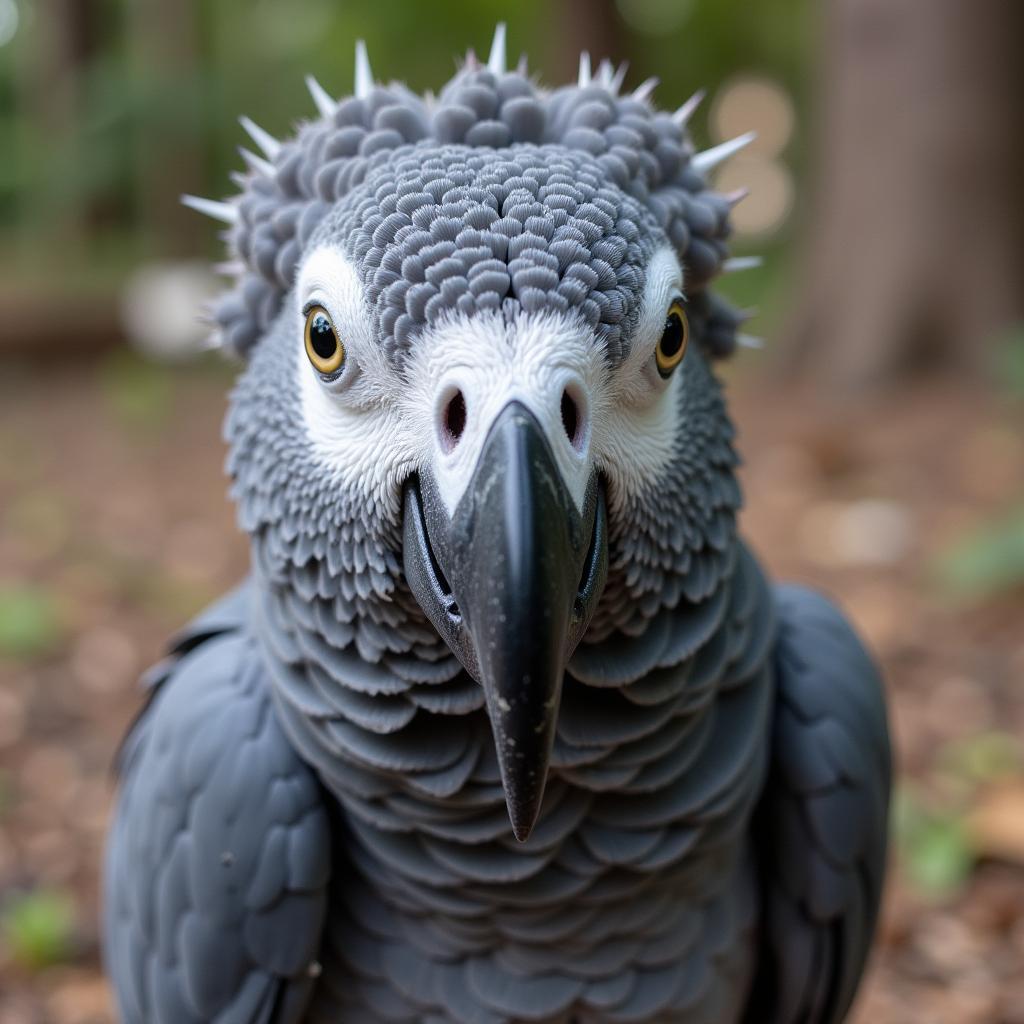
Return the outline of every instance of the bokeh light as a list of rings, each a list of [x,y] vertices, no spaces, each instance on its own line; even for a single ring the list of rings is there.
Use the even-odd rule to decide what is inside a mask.
[[[0,46],[4,46],[12,40],[18,29],[20,18],[20,12],[15,0],[0,0]]]
[[[709,121],[712,137],[718,143],[752,130],[757,133],[757,138],[745,152],[722,167],[716,178],[716,186],[724,192],[746,187],[750,192],[749,197],[734,210],[733,218],[737,235],[762,237],[772,235],[784,225],[792,208],[794,197],[793,176],[781,157],[792,138],[795,120],[794,106],[791,97],[780,84],[770,78],[746,76],[730,80],[718,93],[711,106]]]
[[[794,183],[789,169],[777,159],[754,153],[738,157],[728,163],[718,174],[715,180],[716,188],[726,193],[742,188],[749,190],[749,196],[734,208],[733,223],[737,235],[763,237],[779,230],[785,223],[792,209],[794,196]]]
[[[795,121],[795,114],[792,99],[781,85],[771,79],[760,77],[743,77],[729,81],[719,92],[713,102],[710,115],[711,130],[718,140],[729,139],[753,128],[759,136],[751,149],[767,156],[779,156],[791,140]]]

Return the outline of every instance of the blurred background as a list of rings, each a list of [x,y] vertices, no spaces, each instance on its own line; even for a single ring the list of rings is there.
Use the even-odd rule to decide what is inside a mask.
[[[199,309],[218,286],[207,266],[221,254],[213,224],[178,206],[178,194],[228,195],[245,112],[277,136],[313,110],[302,79],[310,71],[335,95],[351,91],[354,39],[366,38],[376,76],[436,89],[469,46],[486,55],[496,20],[508,20],[510,53],[529,52],[531,69],[549,84],[574,76],[579,50],[630,62],[629,87],[657,74],[656,103],[672,110],[702,86],[710,97],[692,123],[700,147],[756,127],[760,140],[720,171],[719,187],[753,189],[736,213],[736,253],[763,255],[762,267],[729,277],[722,288],[758,314],[749,327],[768,341],[724,366],[745,459],[746,533],[772,570],[836,594],[884,663],[890,690],[900,774],[894,806],[893,868],[878,951],[856,1013],[861,1024],[1024,1024],[1024,195],[1023,3],[1006,0],[521,0],[513,10],[494,0],[453,0],[427,5],[384,0],[0,0],[0,1022],[92,1024],[113,1020],[97,954],[97,868],[111,793],[111,756],[139,700],[135,681],[176,627],[245,572],[246,553],[225,494],[219,426],[235,367],[204,351]]]

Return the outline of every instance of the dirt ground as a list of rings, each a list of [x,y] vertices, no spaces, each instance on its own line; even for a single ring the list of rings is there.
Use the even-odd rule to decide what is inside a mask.
[[[839,408],[741,372],[730,388],[744,456],[745,531],[773,573],[819,585],[840,599],[885,665],[901,774],[900,823],[880,942],[856,1012],[857,1024],[1024,1024],[1024,757],[1024,596],[1018,591],[965,604],[936,582],[935,561],[961,537],[1013,508],[1024,496],[1024,403],[957,381],[936,382],[905,393]],[[4,366],[0,375],[0,610],[15,626],[0,626],[0,1023],[5,1024],[99,1024],[113,1019],[97,956],[97,872],[111,792],[110,764],[119,739],[139,701],[135,680],[176,627],[245,571],[246,553],[226,497],[219,428],[229,376],[211,368],[154,371],[120,358],[55,370]]]

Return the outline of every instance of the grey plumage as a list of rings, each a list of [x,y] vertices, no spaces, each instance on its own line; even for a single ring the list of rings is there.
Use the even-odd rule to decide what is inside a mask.
[[[274,173],[254,172],[237,201],[240,219],[231,235],[231,245],[252,269],[236,289],[221,301],[215,313],[232,350],[246,355],[273,320],[313,231],[337,201],[352,193],[376,170],[403,158],[417,160],[425,145],[461,145],[484,151],[518,145],[559,147],[559,157],[576,161],[589,154],[599,175],[645,207],[689,265],[688,291],[694,300],[725,259],[728,201],[708,188],[701,169],[725,158],[750,138],[745,136],[711,152],[711,160],[695,151],[684,133],[686,120],[651,108],[647,95],[619,97],[610,80],[546,92],[518,70],[501,73],[468,63],[431,104],[399,85],[374,86],[363,49],[356,95],[339,100],[333,113],[302,125],[294,139],[281,144],[247,118],[242,122],[273,165]],[[721,327],[703,338],[717,356],[731,351],[732,313],[720,304],[708,312]]]
[[[240,630],[247,602],[237,593],[180,636],[167,662],[151,677],[152,697],[121,753],[120,770],[125,781],[106,866],[104,927],[124,1020],[185,1023],[213,1020],[270,1021],[275,1014],[294,1019],[308,1000],[316,974],[314,964],[326,908],[331,859],[330,826],[316,779],[287,743],[272,711],[261,659],[253,639]]]
[[[883,871],[889,774],[884,704],[876,671],[836,611],[804,591],[773,592],[735,530],[740,499],[730,423],[709,359],[732,351],[741,317],[706,289],[725,263],[730,199],[709,190],[703,172],[737,147],[697,157],[684,131],[693,102],[673,117],[650,106],[651,84],[620,98],[621,74],[581,63],[580,84],[546,93],[506,65],[502,30],[485,67],[471,60],[430,104],[399,85],[375,86],[364,49],[359,52],[356,96],[335,101],[316,83],[310,85],[320,116],[283,143],[246,124],[268,159],[250,157],[243,193],[232,201],[231,249],[246,269],[215,314],[230,347],[248,357],[227,420],[233,493],[253,550],[253,578],[186,630],[148,680],[151,696],[122,752],[122,789],[107,858],[106,955],[124,1020],[484,1022],[841,1021],[853,995],[873,930]],[[573,411],[594,428],[573,438],[564,409],[548,417],[541,395],[558,362],[520,384],[552,459],[567,439],[596,476],[607,507],[607,568],[581,643],[564,652],[546,790],[527,840],[512,838],[508,768],[497,755],[483,670],[444,640],[403,568],[403,494],[448,464],[416,447],[423,353],[457,331],[492,331],[513,354],[536,323],[586,340]],[[296,278],[323,251],[352,269],[358,311],[342,380],[311,374],[298,328],[306,311]],[[662,302],[656,262],[667,248],[680,258],[693,346],[664,384],[646,371],[651,296]],[[636,450],[623,454],[601,429],[616,396],[645,415]],[[466,377],[469,446],[484,395]],[[321,438],[318,415],[346,425]],[[334,444],[355,455],[335,461]]]
[[[891,775],[881,683],[869,658],[838,611],[821,597],[793,586],[777,592],[783,620],[775,653],[779,685],[773,733],[774,759],[755,834],[763,842],[765,939],[759,981],[751,1001],[750,1021],[842,1020],[853,999],[875,927],[885,864],[886,824]],[[773,1007],[770,1013],[757,1012],[758,1005]]]

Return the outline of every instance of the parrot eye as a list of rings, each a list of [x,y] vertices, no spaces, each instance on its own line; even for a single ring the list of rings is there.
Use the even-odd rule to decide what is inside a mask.
[[[305,309],[304,339],[306,352],[310,361],[317,372],[324,376],[332,376],[338,374],[342,368],[345,360],[345,351],[329,314],[322,305],[312,304]]]
[[[658,371],[662,378],[668,378],[682,359],[686,351],[689,335],[688,321],[681,301],[677,299],[672,302],[667,315],[663,333],[658,343],[655,354]]]

